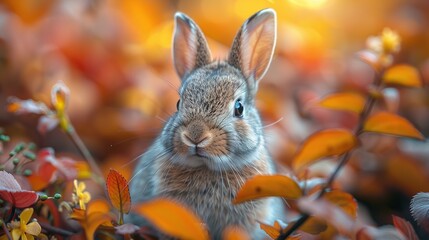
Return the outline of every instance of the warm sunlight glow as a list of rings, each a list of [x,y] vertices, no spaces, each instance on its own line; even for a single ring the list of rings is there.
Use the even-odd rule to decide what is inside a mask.
[[[288,0],[292,3],[299,6],[310,8],[318,8],[324,5],[327,1],[328,0]]]

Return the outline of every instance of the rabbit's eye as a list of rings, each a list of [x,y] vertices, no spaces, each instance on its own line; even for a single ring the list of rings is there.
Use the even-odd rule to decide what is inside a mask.
[[[180,100],[180,98],[177,102],[176,106],[177,110],[179,110]]]
[[[236,101],[234,105],[234,115],[235,117],[239,117],[239,118],[243,117],[243,114],[244,108],[243,104],[242,104],[240,99],[236,100]]]

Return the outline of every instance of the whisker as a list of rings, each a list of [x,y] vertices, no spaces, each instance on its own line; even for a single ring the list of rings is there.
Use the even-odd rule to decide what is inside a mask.
[[[280,122],[284,119],[284,117],[280,117],[278,120],[270,124],[263,126],[262,125],[262,129],[270,127]]]
[[[165,123],[167,123],[167,120],[166,120],[162,118],[158,115],[156,115],[156,118],[160,120]]]

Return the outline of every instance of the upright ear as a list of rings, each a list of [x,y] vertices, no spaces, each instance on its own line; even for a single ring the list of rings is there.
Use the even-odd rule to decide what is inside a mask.
[[[247,79],[249,88],[254,92],[256,92],[258,82],[265,74],[270,64],[273,55],[276,39],[276,12],[272,9],[264,9],[251,16],[241,27],[234,40],[228,60],[229,64],[240,70]]]
[[[175,15],[175,26],[173,42],[173,58],[175,67],[179,77],[183,80],[185,76],[191,72],[195,69],[203,66],[207,64],[211,61],[211,56],[210,52],[208,48],[207,42],[203,34],[195,22],[186,15],[178,11]]]

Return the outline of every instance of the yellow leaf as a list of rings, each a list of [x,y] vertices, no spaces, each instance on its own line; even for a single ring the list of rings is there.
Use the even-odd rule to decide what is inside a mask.
[[[260,198],[274,196],[287,198],[292,199],[298,198],[302,196],[302,191],[297,183],[292,179],[286,176],[278,175],[258,175],[254,177],[246,181],[246,182],[241,188],[238,192],[233,202],[235,204]]]
[[[231,226],[233,227],[227,227],[223,233],[223,235],[222,239],[227,240],[246,240],[251,239],[247,232],[245,231],[241,228]]]
[[[326,97],[320,101],[320,105],[324,107],[336,110],[347,111],[354,112],[359,114],[363,110],[365,102],[365,98],[360,94],[351,92],[347,93],[340,93],[332,94]]]
[[[341,208],[344,212],[355,218],[357,217],[357,209],[358,207],[356,201],[352,195],[348,193],[337,190],[332,190],[334,191],[327,192],[324,196],[325,199]]]
[[[169,235],[182,239],[192,239],[199,240],[208,239],[208,233],[200,219],[188,209],[178,203],[165,199],[156,199],[137,205],[136,212],[140,214],[161,231]]]
[[[303,167],[312,163],[322,158],[340,155],[352,149],[358,145],[358,141],[354,134],[347,130],[343,129],[327,129],[315,133],[306,139],[298,151],[293,161],[293,167],[295,170],[299,170]]]
[[[392,68],[387,69],[383,76],[383,79],[384,83],[409,87],[420,87],[422,86],[422,82],[419,74],[416,68],[412,66],[405,64],[400,64],[390,67]]]
[[[421,140],[425,139],[422,134],[406,119],[395,114],[387,112],[379,112],[369,117],[365,123],[363,130],[367,132],[373,132],[405,137],[414,138]]]

